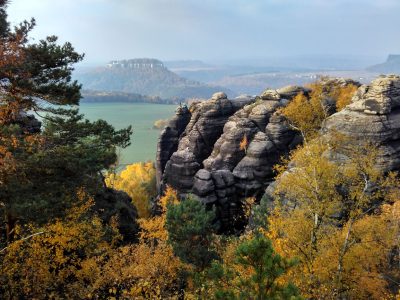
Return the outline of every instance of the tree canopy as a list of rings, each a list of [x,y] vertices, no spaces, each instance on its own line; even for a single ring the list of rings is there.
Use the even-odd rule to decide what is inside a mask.
[[[81,86],[71,79],[73,64],[82,60],[83,55],[77,53],[69,42],[59,46],[54,35],[35,43],[30,42],[29,35],[35,24],[34,20],[23,22],[12,30],[7,22],[5,9],[8,1],[0,1],[1,42],[0,47],[0,216],[5,227],[1,229],[3,238],[10,242],[15,224],[19,222],[25,223],[34,220],[39,223],[46,223],[49,219],[60,216],[77,201],[76,194],[79,188],[84,188],[93,195],[103,188],[103,176],[101,172],[115,163],[117,159],[116,148],[129,146],[130,141],[131,127],[117,131],[102,119],[91,123],[78,113],[78,108],[71,106],[79,104]]]

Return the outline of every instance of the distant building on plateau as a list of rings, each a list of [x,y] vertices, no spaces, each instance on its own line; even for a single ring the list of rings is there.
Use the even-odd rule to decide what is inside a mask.
[[[139,59],[120,60],[116,60],[112,61],[107,64],[107,67],[112,68],[121,68],[140,69],[163,69],[165,68],[164,64],[160,61],[156,59],[144,58],[137,58]]]

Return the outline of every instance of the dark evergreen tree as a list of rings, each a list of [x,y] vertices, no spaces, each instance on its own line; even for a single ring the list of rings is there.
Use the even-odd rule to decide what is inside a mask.
[[[295,264],[295,261],[287,260],[275,253],[270,240],[260,234],[256,234],[252,239],[242,242],[237,248],[235,252],[235,259],[232,265],[226,265],[218,262],[214,262],[211,267],[206,271],[206,275],[216,288],[215,295],[215,299],[255,299],[259,300],[280,299],[302,299],[296,287],[292,284],[282,284],[278,283],[278,278],[282,276],[289,268]],[[240,271],[244,271],[243,275]]]
[[[218,257],[213,247],[213,235],[214,227],[212,223],[215,218],[215,211],[206,210],[205,206],[198,201],[190,197],[176,205],[170,205],[167,210],[166,227],[168,231],[169,241],[173,248],[175,254],[185,262],[192,264],[201,270],[210,264],[210,262]]]
[[[89,122],[79,115],[77,108],[69,105],[79,105],[81,86],[70,78],[73,70],[72,65],[82,60],[84,56],[77,53],[69,42],[62,45],[57,45],[57,37],[52,36],[33,44],[29,42],[29,34],[35,25],[35,20],[25,21],[15,28],[11,30],[7,22],[5,9],[8,1],[0,0],[0,219],[0,230],[5,232],[0,237],[6,236],[9,242],[12,238],[12,233],[17,222],[23,223],[33,221],[40,223],[45,222],[55,217],[62,217],[64,213],[76,200],[76,194],[79,189],[83,189],[94,197],[104,190],[101,171],[116,163],[116,147],[125,147],[129,145],[131,128],[116,130],[104,121]],[[32,111],[45,121],[43,125],[33,116]]]

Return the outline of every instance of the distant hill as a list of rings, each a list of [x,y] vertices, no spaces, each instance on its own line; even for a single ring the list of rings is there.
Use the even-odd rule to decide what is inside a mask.
[[[176,69],[197,69],[208,68],[211,66],[199,60],[175,60],[173,61],[164,61],[164,65],[168,68],[173,70]]]
[[[92,70],[75,74],[75,78],[82,84],[84,89],[89,90],[130,93],[162,98],[163,99],[183,99],[195,97],[202,98],[208,98],[215,92],[219,91],[230,92],[225,88],[204,84],[197,81],[186,79],[172,72],[159,60],[146,58],[142,59],[135,59],[115,61],[111,61],[107,66],[96,68]]]
[[[375,65],[367,68],[368,71],[370,71],[389,74],[390,73],[400,74],[400,55],[398,55],[390,54],[385,63]]]

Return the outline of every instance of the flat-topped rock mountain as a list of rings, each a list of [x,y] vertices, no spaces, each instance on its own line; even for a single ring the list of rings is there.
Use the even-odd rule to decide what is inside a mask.
[[[229,100],[224,93],[214,94],[209,100],[178,108],[176,115],[162,132],[159,140],[157,154],[157,183],[160,194],[169,185],[177,190],[182,197],[192,194],[200,201],[210,207],[215,206],[221,231],[234,231],[243,227],[243,199],[250,197],[261,198],[267,188],[274,180],[275,175],[273,169],[280,159],[302,142],[300,134],[289,127],[279,108],[285,106],[299,93],[308,94],[310,90],[300,86],[290,86],[275,90],[270,89],[255,97],[243,97]],[[367,85],[361,85],[351,80],[335,79],[336,84],[346,85],[351,83],[360,86],[354,96],[351,103],[343,110],[329,116],[322,130],[327,135],[333,130],[351,136],[354,142],[368,137],[380,147],[382,153],[378,165],[388,171],[400,169],[400,76],[387,76],[378,78]],[[324,84],[333,84],[329,80]]]
[[[99,67],[85,72],[77,72],[75,75],[76,79],[82,84],[84,89],[89,90],[112,92],[120,92],[137,94],[165,99],[207,98],[211,94],[217,91],[223,90],[228,93],[230,91],[221,87],[217,87],[184,78],[171,71],[160,61],[156,59],[143,58],[141,59],[136,59],[113,61],[109,62],[106,66]]]

